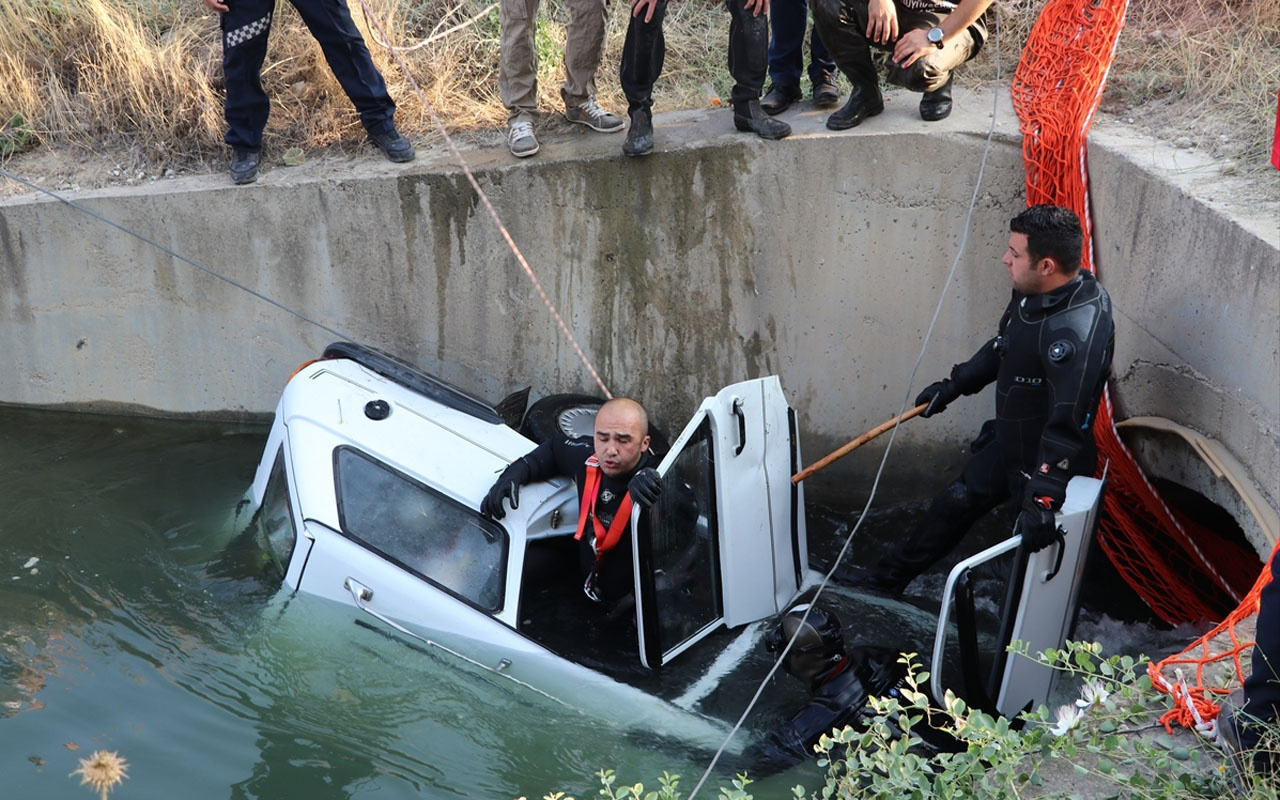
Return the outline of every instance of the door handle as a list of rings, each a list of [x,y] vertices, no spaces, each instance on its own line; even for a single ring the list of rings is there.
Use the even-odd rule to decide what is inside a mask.
[[[743,411],[743,400],[740,398],[735,398],[732,405],[732,411],[736,418],[738,423],[739,443],[735,451],[735,457],[741,454],[746,445],[746,424],[745,415]]]

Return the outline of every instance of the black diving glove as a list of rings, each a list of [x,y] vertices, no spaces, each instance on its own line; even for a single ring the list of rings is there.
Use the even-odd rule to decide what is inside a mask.
[[[917,397],[915,401],[916,406],[927,404],[926,408],[921,413],[921,417],[928,418],[943,411],[949,404],[960,396],[960,392],[955,383],[948,378],[931,384],[924,389]]]
[[[1065,533],[1057,525],[1053,508],[1043,504],[1039,498],[1030,498],[1024,502],[1015,525],[1015,531],[1022,536],[1023,545],[1029,552],[1034,553],[1044,549],[1054,543],[1064,541]]]
[[[629,493],[635,503],[646,509],[654,505],[660,497],[663,488],[662,479],[656,469],[650,467],[639,470],[630,481],[628,488]]]
[[[495,520],[502,520],[505,515],[503,499],[509,500],[511,509],[518,509],[519,488],[530,479],[530,468],[523,458],[518,458],[505,469],[481,502],[480,511],[485,517]]]

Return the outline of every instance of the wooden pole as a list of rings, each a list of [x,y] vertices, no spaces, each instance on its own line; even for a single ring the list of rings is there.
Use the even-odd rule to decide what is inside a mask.
[[[928,407],[926,402],[907,411],[900,416],[891,419],[867,431],[798,473],[792,476],[792,484],[797,484],[839,459],[870,441],[895,427],[900,423],[919,415]]]

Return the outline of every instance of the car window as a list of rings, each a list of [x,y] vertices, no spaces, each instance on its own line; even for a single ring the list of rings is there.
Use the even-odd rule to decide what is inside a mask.
[[[706,418],[663,477],[662,501],[654,506],[647,518],[647,564],[653,584],[654,609],[657,615],[659,643],[662,652],[668,652],[720,618],[720,581],[715,531],[717,526],[710,421]]]
[[[455,595],[483,609],[494,612],[501,608],[507,548],[505,531],[476,512],[354,449],[344,447],[336,450],[335,465],[340,522],[343,534]]]
[[[258,532],[262,545],[279,577],[285,576],[296,541],[296,530],[290,506],[290,497],[284,468],[283,447],[277,452],[265,490],[263,500],[257,518]]]

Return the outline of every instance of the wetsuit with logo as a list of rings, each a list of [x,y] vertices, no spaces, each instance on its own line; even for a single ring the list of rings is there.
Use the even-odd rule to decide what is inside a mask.
[[[992,382],[996,383],[996,418],[984,425],[960,477],[934,498],[924,518],[906,542],[881,560],[874,572],[878,583],[897,591],[954,548],[979,518],[1009,498],[1048,497],[1056,510],[1065,498],[1066,486],[1072,476],[1094,474],[1097,452],[1091,427],[1110,368],[1115,339],[1110,297],[1091,274],[1082,270],[1076,279],[1048,293],[1026,297],[1015,290],[994,336],[968,361],[953,367],[950,378],[963,395],[975,394]]]
[[[627,530],[617,544],[600,558],[598,566],[593,543],[594,521],[589,513],[586,523],[586,532],[580,542],[580,560],[583,581],[591,579],[594,590],[602,602],[613,605],[624,598],[634,590],[631,537]],[[560,436],[543,443],[523,458],[529,467],[531,481],[546,480],[556,476],[572,477],[578,489],[580,506],[590,500],[583,496],[587,481],[588,460],[594,455],[594,443],[591,437],[571,438]],[[610,528],[628,490],[629,483],[639,469],[658,465],[658,459],[651,451],[645,450],[635,468],[623,475],[612,477],[599,470],[599,479],[594,506],[594,515],[606,531]]]

